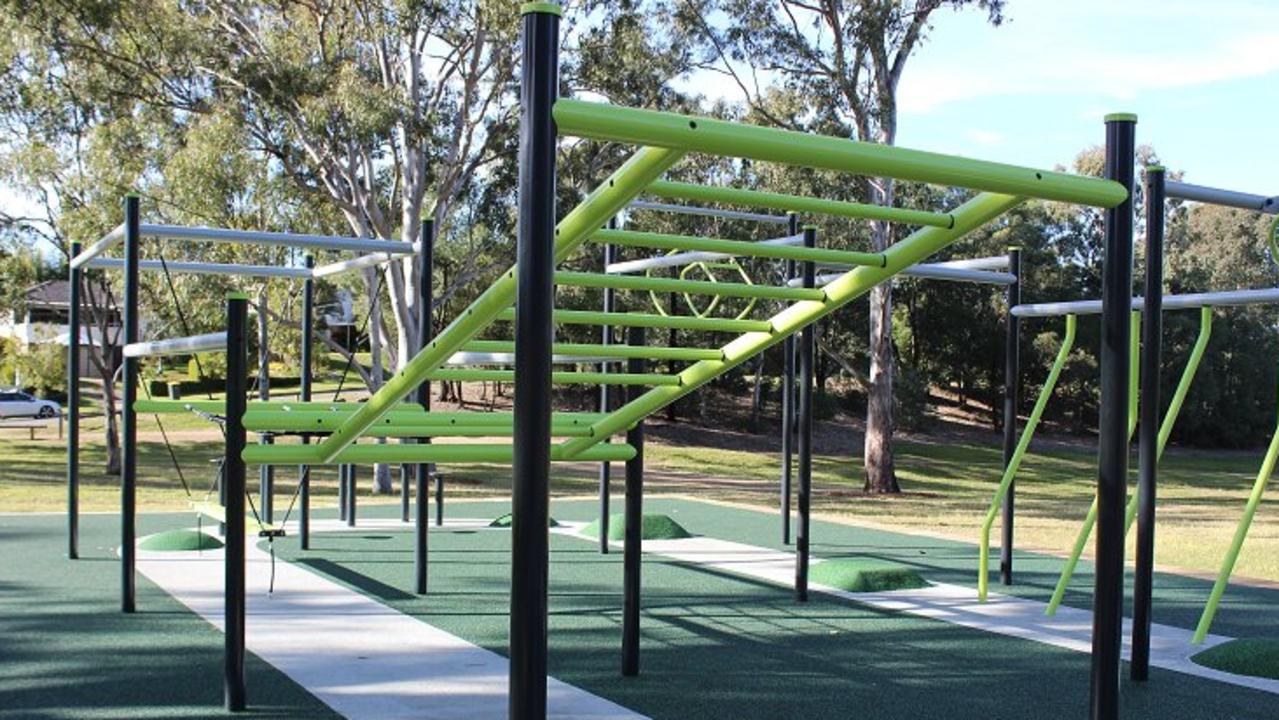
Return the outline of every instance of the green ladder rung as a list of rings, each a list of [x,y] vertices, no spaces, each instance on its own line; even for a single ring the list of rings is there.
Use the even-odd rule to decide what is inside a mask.
[[[736,333],[757,332],[773,333],[773,326],[770,321],[758,320],[701,317],[634,313],[611,313],[571,310],[554,310],[553,321],[562,324],[601,325],[623,327],[670,328],[702,331]],[[497,320],[513,321],[515,317],[514,309],[510,308],[498,314]]]
[[[215,520],[225,525],[227,516],[225,507],[217,503],[208,501],[192,501],[188,504],[197,513]],[[246,515],[246,531],[256,532],[260,537],[282,537],[286,534],[283,526],[260,522],[257,518]]]
[[[660,360],[693,361],[722,359],[724,353],[719,349],[687,347],[635,346],[618,344],[554,343],[552,349],[553,354],[565,356],[604,357],[623,359],[638,358]],[[514,342],[498,340],[476,340],[463,345],[463,351],[501,353],[514,353]]]
[[[766,243],[643,232],[616,230],[600,230],[592,235],[592,242],[656,249],[718,253],[739,257],[754,257],[877,267],[882,267],[887,260],[883,253],[871,253]]]
[[[647,189],[650,194],[666,199],[679,199],[763,208],[850,218],[882,220],[950,229],[954,224],[954,216],[949,213],[939,213],[903,208],[897,208],[767,192],[659,180],[650,184]]]
[[[784,287],[726,282],[690,280],[629,275],[559,271],[553,274],[556,285],[581,287],[647,291],[663,293],[667,292],[717,296],[795,301],[825,301],[825,291],[816,288]]]
[[[134,412],[149,414],[182,413],[197,411],[212,413],[220,413],[225,411],[225,403],[221,400],[181,400],[151,399],[149,400],[136,400],[134,404]],[[246,408],[250,412],[257,410],[303,411],[320,411],[343,415],[352,414],[362,405],[358,402],[348,403],[280,401],[249,401]],[[396,414],[421,414],[426,412],[419,403],[403,402],[389,412]]]
[[[328,462],[323,462],[319,445],[247,445],[242,454],[242,459],[249,464],[294,465],[354,464],[366,465],[378,463],[403,464],[435,463],[450,464],[479,463],[510,464],[513,460],[513,445],[469,443],[441,444],[368,444],[347,446]],[[601,462],[623,462],[634,457],[635,449],[626,443],[599,443],[570,458],[564,456],[562,445],[550,446],[552,462],[566,460]]]
[[[476,437],[509,436],[514,428],[509,418],[503,422],[468,423],[431,421],[425,423],[419,418],[403,418],[383,417],[366,430],[365,435],[376,437]],[[346,418],[313,413],[260,413],[245,414],[244,423],[246,430],[257,432],[292,433],[327,433],[339,428]],[[575,437],[589,435],[594,420],[583,418],[554,418],[552,422],[552,436]]]
[[[679,376],[641,373],[608,373],[556,371],[551,373],[551,382],[556,384],[626,385],[655,386],[680,385]],[[427,379],[438,381],[483,382],[513,382],[516,377],[513,370],[462,369],[440,369],[429,374]]]

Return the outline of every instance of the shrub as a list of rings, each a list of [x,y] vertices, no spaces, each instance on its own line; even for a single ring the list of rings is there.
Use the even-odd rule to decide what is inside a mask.
[[[927,408],[929,397],[930,382],[924,373],[916,369],[900,365],[896,376],[894,392],[896,408],[895,413],[897,427],[906,430],[919,430],[927,425]]]

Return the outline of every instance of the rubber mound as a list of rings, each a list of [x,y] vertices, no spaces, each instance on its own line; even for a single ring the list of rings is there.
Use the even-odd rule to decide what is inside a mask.
[[[1279,679],[1279,639],[1269,638],[1241,638],[1226,642],[1203,651],[1192,656],[1191,660],[1197,664],[1228,673],[1273,679]]]
[[[693,536],[686,529],[668,515],[662,514],[643,514],[642,519],[641,537],[646,540],[659,540],[688,538]],[[612,541],[623,541],[625,531],[625,515],[620,513],[610,516],[608,527],[608,538]],[[580,534],[597,538],[599,534],[599,521],[595,520],[581,530]]]
[[[510,528],[512,517],[510,513],[505,514],[500,516],[489,523],[489,527],[500,528]],[[559,523],[553,518],[549,518],[549,527],[558,527]]]
[[[926,587],[928,583],[914,570],[907,567],[881,561],[872,561],[861,559],[833,559],[814,564],[810,570],[810,580],[814,583],[850,592],[878,592]]]
[[[174,552],[179,551],[209,550],[223,547],[224,543],[216,537],[190,529],[182,529],[161,532],[142,539],[139,544],[139,548],[150,551]]]

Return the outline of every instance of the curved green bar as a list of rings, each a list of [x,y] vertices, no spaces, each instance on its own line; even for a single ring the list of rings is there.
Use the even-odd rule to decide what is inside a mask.
[[[648,146],[663,147],[850,173],[864,176],[883,177],[965,188],[984,192],[1074,203],[1098,207],[1114,207],[1128,198],[1123,186],[1113,181],[857,141],[713,119],[560,98],[552,111],[560,134]]]
[[[729,297],[774,299],[787,301],[810,300],[820,301],[825,299],[825,292],[818,288],[784,287],[727,282],[690,280],[632,275],[606,274],[580,272],[558,271],[554,274],[555,284],[567,286],[646,291],[662,293],[678,293]]]
[[[242,456],[247,464],[289,465],[308,464],[441,463],[455,464],[470,463],[496,463],[510,465],[513,460],[513,446],[509,444],[482,444],[474,443],[438,444],[366,444],[349,446],[340,451],[333,460],[323,463],[314,463],[306,445],[247,445]],[[636,452],[632,446],[619,443],[593,445],[590,450],[573,459],[598,462],[621,462],[633,458]],[[551,461],[569,460],[558,445],[551,445]]]
[[[990,532],[1004,498],[1018,470],[1073,346],[1076,337],[1077,315],[1066,315],[1065,333],[1061,345],[1015,449],[1004,471],[1000,482],[982,525],[980,541],[978,595],[980,601],[985,601],[988,593],[988,577]]]
[[[1053,617],[1062,601],[1066,590],[1089,538],[1096,521],[1098,510],[1098,500],[1095,495],[1080,530],[1044,614]],[[1139,383],[1134,379],[1139,377],[1140,343],[1140,311],[1133,311],[1130,340],[1130,372],[1128,414],[1128,440],[1130,443],[1138,421],[1137,407]]]
[[[720,253],[737,257],[757,257],[849,265],[883,266],[884,260],[882,253],[848,251],[777,244],[634,231],[602,229],[593,234],[591,239],[598,243],[672,250]]]
[[[649,194],[668,199],[682,199],[723,204],[765,208],[849,218],[878,220],[944,228],[953,226],[953,217],[949,214],[832,200],[734,188],[659,180],[651,184],[648,189]]]
[[[611,373],[556,371],[552,373],[551,383],[559,384],[619,385],[623,386],[636,385],[659,386],[679,384],[679,377],[671,375],[635,373]],[[489,369],[439,369],[428,374],[428,380],[471,382],[513,382],[516,374],[511,370]]]

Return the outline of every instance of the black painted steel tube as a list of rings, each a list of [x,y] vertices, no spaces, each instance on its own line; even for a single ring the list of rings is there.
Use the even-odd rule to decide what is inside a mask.
[[[121,542],[122,612],[133,613],[136,607],[136,484],[137,462],[137,420],[133,407],[137,397],[139,358],[126,356],[123,360],[123,385],[120,412],[121,483]],[[138,196],[131,195],[125,198],[124,265],[123,291],[124,297],[123,322],[124,345],[139,342],[139,282],[140,208]],[[113,392],[113,388],[107,387],[105,392]]]
[[[796,557],[795,594],[798,601],[805,602],[808,598],[808,585],[810,542],[810,520],[812,461],[814,346],[814,325],[808,325],[800,332],[799,347],[798,438],[798,480],[797,503],[798,519],[795,537]],[[809,289],[815,286],[815,267],[813,262],[804,262],[802,272],[803,286]],[[816,227],[806,225],[803,229],[804,245],[811,248],[816,246]]]
[[[339,521],[344,522],[347,520],[348,505],[347,501],[349,465],[337,465],[338,481],[337,491],[338,493],[338,505]]]
[[[634,676],[639,673],[640,655],[640,624],[643,526],[644,425],[642,419],[626,432],[626,442],[636,449],[636,455],[625,463],[624,554],[622,665],[622,676]],[[642,347],[645,343],[644,328],[635,327],[628,329],[628,344]],[[627,364],[629,373],[646,373],[646,361],[641,358],[631,358]],[[628,386],[628,402],[638,399],[644,392],[639,386]]]
[[[1130,197],[1118,206],[1105,211],[1105,251],[1103,267],[1103,310],[1100,367],[1101,395],[1098,442],[1099,446],[1098,502],[1091,667],[1090,716],[1094,720],[1117,720],[1119,713],[1119,681],[1121,656],[1126,486],[1128,463],[1127,408],[1130,382],[1129,378],[1132,272],[1133,209],[1132,194],[1135,157],[1135,116],[1124,115],[1107,117],[1105,177],[1123,185]]]
[[[1020,378],[1019,363],[1019,320],[1011,314],[1011,309],[1020,303],[1021,250],[1013,246],[1009,251],[1009,273],[1017,277],[1017,281],[1007,286],[1006,299],[1009,311],[1006,318],[1004,403],[1003,408],[1003,459],[1005,468],[1011,462],[1017,442],[1019,383]],[[1009,484],[1002,508],[1002,536],[1000,556],[1000,576],[1003,585],[1011,585],[1013,581],[1013,563],[1015,508],[1015,480]]]
[[[312,370],[314,323],[314,279],[308,276],[303,283],[302,332],[300,401],[307,402],[311,401],[312,385]],[[310,466],[300,466],[299,471],[299,536],[300,548],[304,550],[309,549],[310,531]],[[305,267],[309,270],[315,268],[314,256],[309,253],[305,257]],[[309,437],[304,434],[300,441],[304,444],[309,443]]]
[[[600,463],[599,474],[599,550],[603,555],[609,553],[609,536],[611,462],[605,461]],[[605,414],[611,410],[610,397],[612,386],[603,383],[600,388],[598,404],[598,411]],[[606,287],[603,292],[603,312],[612,313],[615,309],[615,289]],[[605,268],[617,261],[616,246],[606,243],[603,248],[603,262]],[[606,346],[612,344],[613,329],[605,324],[601,329],[601,344]],[[605,361],[599,364],[599,372],[606,374],[609,370],[609,366]],[[617,218],[611,218],[608,224],[608,229],[617,229]]]
[[[432,465],[424,463],[415,464],[416,491],[414,521],[414,554],[415,592],[420,595],[426,594],[428,587],[428,500],[427,483],[430,477]],[[419,258],[419,296],[420,300],[418,323],[419,349],[424,348],[432,337],[431,309],[433,301],[433,249],[435,236],[433,219],[423,220],[420,237],[421,247]],[[431,402],[431,387],[429,381],[424,380],[415,390],[415,400],[429,413]],[[429,442],[429,438],[424,438],[421,442]]]
[[[1160,375],[1162,348],[1163,249],[1165,233],[1165,171],[1161,168],[1147,168],[1145,200],[1146,232],[1145,290],[1143,296],[1146,300],[1143,312],[1140,398],[1137,533],[1134,577],[1130,677],[1135,681],[1147,681],[1149,673],[1157,478],[1160,393]]]
[[[794,336],[790,335],[782,342],[783,364],[783,378],[781,392],[782,414],[782,465],[780,479],[780,505],[782,540],[783,544],[789,544],[791,540],[792,479],[795,432],[795,393],[796,371],[795,357],[796,345]],[[798,216],[791,212],[788,216],[788,233],[793,236],[799,232]],[[785,260],[785,282],[794,277],[796,267],[794,260]]]
[[[346,522],[349,527],[356,527],[357,491],[357,484],[358,466],[353,464],[348,466],[348,473],[347,475],[348,483],[346,495],[347,505]]]
[[[73,266],[69,273],[69,296],[67,383],[68,390],[67,405],[67,509],[68,559],[78,559],[79,460],[78,449],[79,444],[80,390],[81,285],[82,271]],[[70,246],[70,257],[77,257],[81,250],[81,242],[73,241]]]
[[[246,442],[243,416],[246,408],[247,338],[247,298],[234,293],[229,296],[227,306],[227,369],[226,374],[224,484],[227,496],[225,504],[226,536],[224,563],[224,629],[225,633],[224,672],[225,708],[231,711],[244,710],[246,703],[245,672],[245,573],[246,539],[245,516],[246,470],[242,455]]]
[[[518,160],[517,296],[516,300],[512,525],[512,560],[510,608],[510,636],[509,715],[512,720],[542,720],[546,717],[549,532],[549,496],[552,344],[553,340],[555,199],[557,130],[551,112],[558,94],[559,15],[556,6],[541,3],[525,5],[522,20],[521,108]]]

